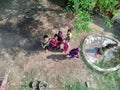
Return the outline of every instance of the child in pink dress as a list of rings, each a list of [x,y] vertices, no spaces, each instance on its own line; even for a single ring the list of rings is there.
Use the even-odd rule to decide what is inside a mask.
[[[67,38],[66,41],[65,39],[63,43],[64,45],[63,49],[66,54],[68,53],[69,45],[69,40]]]

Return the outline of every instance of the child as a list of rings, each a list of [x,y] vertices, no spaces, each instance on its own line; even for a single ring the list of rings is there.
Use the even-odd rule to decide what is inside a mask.
[[[54,48],[58,48],[58,36],[59,35],[55,34],[53,39],[51,39],[50,43],[53,49]]]
[[[58,34],[58,45],[60,46],[63,41],[63,35],[61,31],[59,31]]]
[[[100,57],[99,56],[104,54],[106,50],[107,52],[107,50],[112,48],[118,46],[118,42],[117,44],[108,44],[104,47],[98,48],[95,54],[96,57]]]
[[[72,37],[72,30],[70,29],[68,29],[67,33],[67,37],[66,38],[70,41]]]
[[[75,58],[73,57],[79,58],[80,57],[80,53],[79,48],[76,48],[72,49],[71,52],[70,50],[68,55],[71,57],[69,58]]]
[[[66,41],[65,39],[63,43],[64,45],[63,49],[66,54],[68,53],[69,45],[69,40],[67,38]]]
[[[48,38],[48,35],[44,35],[43,39],[44,37],[44,41],[42,45],[42,48],[46,50],[45,51],[46,53],[50,44],[51,39]]]

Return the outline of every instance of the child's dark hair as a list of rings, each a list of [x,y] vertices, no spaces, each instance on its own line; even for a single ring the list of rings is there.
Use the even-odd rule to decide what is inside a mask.
[[[59,31],[58,34],[62,34],[62,31]]]
[[[69,41],[69,39],[67,38],[64,39],[67,41]]]
[[[58,34],[54,34],[54,38],[59,36],[58,35]]]
[[[72,32],[71,28],[70,30],[69,28],[67,32]]]
[[[44,35],[43,37],[44,39],[49,37],[47,36],[49,35]]]
[[[60,30],[58,33],[58,37],[61,37],[62,33]]]
[[[29,87],[32,88],[34,88],[32,86],[33,82],[32,81],[29,83]]]

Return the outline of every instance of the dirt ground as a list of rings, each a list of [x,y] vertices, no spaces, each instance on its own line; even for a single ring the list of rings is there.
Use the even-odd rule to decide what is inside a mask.
[[[9,73],[9,77],[8,81],[7,90],[18,90],[22,87],[23,87],[27,88],[24,90],[31,90],[28,86],[29,82],[32,80],[39,80],[47,83],[48,87],[47,90],[63,90],[63,88],[66,82],[69,81],[71,82],[76,80],[80,81],[84,86],[85,82],[89,82],[94,89],[97,90],[101,90],[98,88],[99,84],[96,84],[96,78],[104,80],[104,77],[99,76],[98,78],[96,74],[94,76],[91,71],[86,65],[83,60],[79,59],[74,59],[68,60],[70,59],[66,58],[64,53],[63,52],[49,51],[46,53],[42,50],[39,43],[40,39],[44,33],[47,33],[52,36],[52,35],[56,33],[60,30],[65,34],[69,28],[73,27],[74,15],[63,13],[62,12],[62,8],[59,6],[55,4],[51,3],[46,0],[42,0],[41,4],[40,9],[34,16],[34,20],[26,21],[30,23],[26,24],[24,20],[17,24],[19,25],[13,28],[17,28],[19,32],[10,31],[6,30],[7,29],[2,27],[6,27],[3,23],[1,24],[0,33],[0,72],[5,72]],[[90,26],[93,30],[92,34],[97,32],[95,31],[98,30],[97,33],[106,33],[111,35],[111,33],[109,32],[103,32],[107,29],[104,29],[105,27],[102,22],[104,22],[96,16],[94,17],[96,21],[101,20],[99,24],[97,26],[96,22],[91,24]],[[70,44],[70,49],[73,48],[77,47],[80,45],[80,41],[87,35],[86,33],[82,33],[79,35],[74,33],[74,30],[73,32],[75,37],[77,37],[76,39],[71,41]],[[23,33],[22,30],[26,30],[27,35]]]

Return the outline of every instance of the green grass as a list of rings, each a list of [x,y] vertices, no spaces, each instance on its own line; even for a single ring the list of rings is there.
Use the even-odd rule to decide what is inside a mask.
[[[106,69],[114,67],[118,65],[118,63],[113,60],[108,61],[102,60],[98,63],[96,63],[97,66],[101,68],[105,68]]]
[[[86,87],[81,85],[80,82],[76,81],[72,82],[74,83],[70,83],[66,85],[65,90],[90,90]]]
[[[28,74],[27,72],[25,76],[27,77],[23,78],[22,82],[23,82],[19,89],[20,90],[31,90],[29,87],[29,83],[34,80],[35,72],[34,71],[30,71]]]
[[[97,86],[97,90],[120,90],[120,75],[119,77],[120,73],[120,70],[117,71],[109,73],[98,73],[95,72],[92,74],[96,73],[95,75],[94,82],[94,84],[95,82]]]

